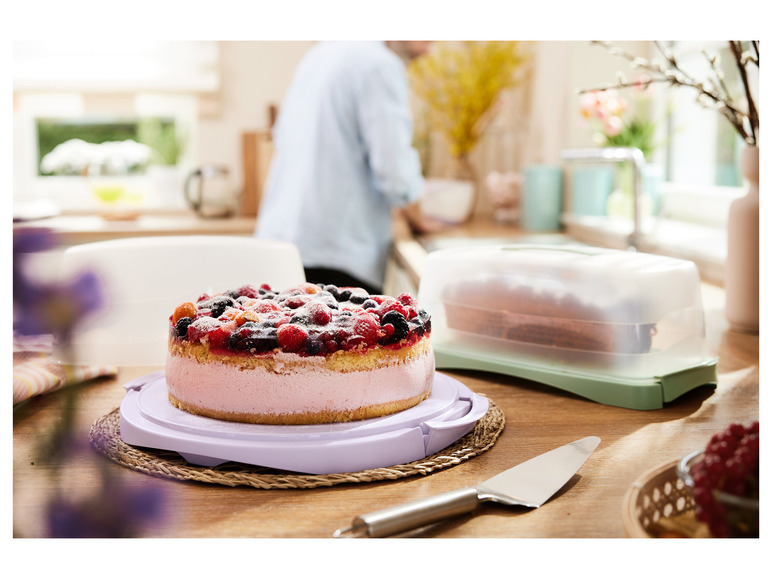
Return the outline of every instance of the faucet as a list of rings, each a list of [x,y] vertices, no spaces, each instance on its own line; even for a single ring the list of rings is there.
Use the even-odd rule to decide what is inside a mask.
[[[562,158],[567,161],[588,162],[621,162],[628,161],[632,162],[634,170],[634,185],[633,190],[634,200],[633,223],[633,231],[628,237],[628,247],[636,251],[640,249],[640,245],[643,238],[642,225],[642,177],[645,164],[645,158],[640,148],[630,147],[609,147],[605,148],[581,149],[567,149],[562,152]]]

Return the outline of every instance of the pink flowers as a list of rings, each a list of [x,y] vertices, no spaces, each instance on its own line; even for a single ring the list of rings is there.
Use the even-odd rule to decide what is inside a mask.
[[[581,107],[580,112],[582,118],[588,121],[594,119],[602,123],[604,135],[612,137],[620,134],[624,126],[623,116],[628,107],[627,100],[617,94],[617,90],[607,90],[605,91],[595,91],[582,94],[580,103]]]
[[[614,89],[607,89],[583,92],[580,98],[580,116],[583,121],[593,123],[595,127],[594,139],[599,147],[634,147],[640,149],[648,160],[654,148],[655,124],[649,118],[649,93],[650,81],[642,76],[638,84],[632,85],[635,93],[632,98],[632,105]]]

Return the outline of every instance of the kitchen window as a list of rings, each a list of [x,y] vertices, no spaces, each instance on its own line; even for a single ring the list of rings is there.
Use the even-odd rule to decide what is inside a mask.
[[[98,195],[93,180],[98,177],[124,178],[123,189],[141,210],[176,209],[184,207],[180,181],[196,165],[197,129],[202,100],[216,98],[220,87],[219,66],[219,47],[217,42],[173,42],[133,41],[101,44],[98,51],[89,43],[14,42],[14,149],[17,153],[14,168],[14,209],[22,213],[30,206],[48,204],[56,211],[92,211],[103,207],[105,200]],[[137,151],[149,152],[143,162],[137,162]],[[51,154],[58,145],[59,150],[54,163]],[[83,165],[84,156],[91,157],[87,167]]]
[[[659,137],[663,145],[656,151],[654,161],[664,169],[664,181],[661,186],[663,197],[668,200],[669,217],[723,228],[726,222],[729,203],[744,192],[739,159],[745,144],[731,125],[717,111],[706,108],[696,101],[696,90],[678,87],[659,91],[656,116],[666,120]],[[724,74],[724,83],[737,101],[744,105],[741,81],[727,43],[722,41],[691,42],[671,42],[669,46],[683,69],[696,78],[707,78],[710,73],[710,65],[705,53],[717,54]],[[758,73],[752,80],[756,100],[758,93]]]

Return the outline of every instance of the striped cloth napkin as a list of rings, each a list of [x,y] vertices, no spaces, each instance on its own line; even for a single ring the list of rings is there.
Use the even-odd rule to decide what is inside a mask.
[[[111,366],[65,365],[54,362],[51,357],[53,349],[53,336],[14,336],[13,367],[13,405],[17,404],[35,396],[54,391],[69,385],[104,376],[113,376],[117,374],[117,367]]]

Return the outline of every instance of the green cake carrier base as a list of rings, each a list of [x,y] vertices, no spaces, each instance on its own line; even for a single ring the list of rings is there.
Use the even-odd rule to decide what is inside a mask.
[[[436,369],[454,369],[479,370],[503,374],[526,379],[563,390],[602,404],[638,410],[651,410],[663,408],[664,404],[673,401],[687,392],[701,386],[717,384],[717,358],[713,358],[669,374],[640,378],[627,378],[609,374],[582,372],[566,367],[536,362],[530,364],[508,359],[504,356],[477,351],[471,352],[444,344],[434,347]]]

